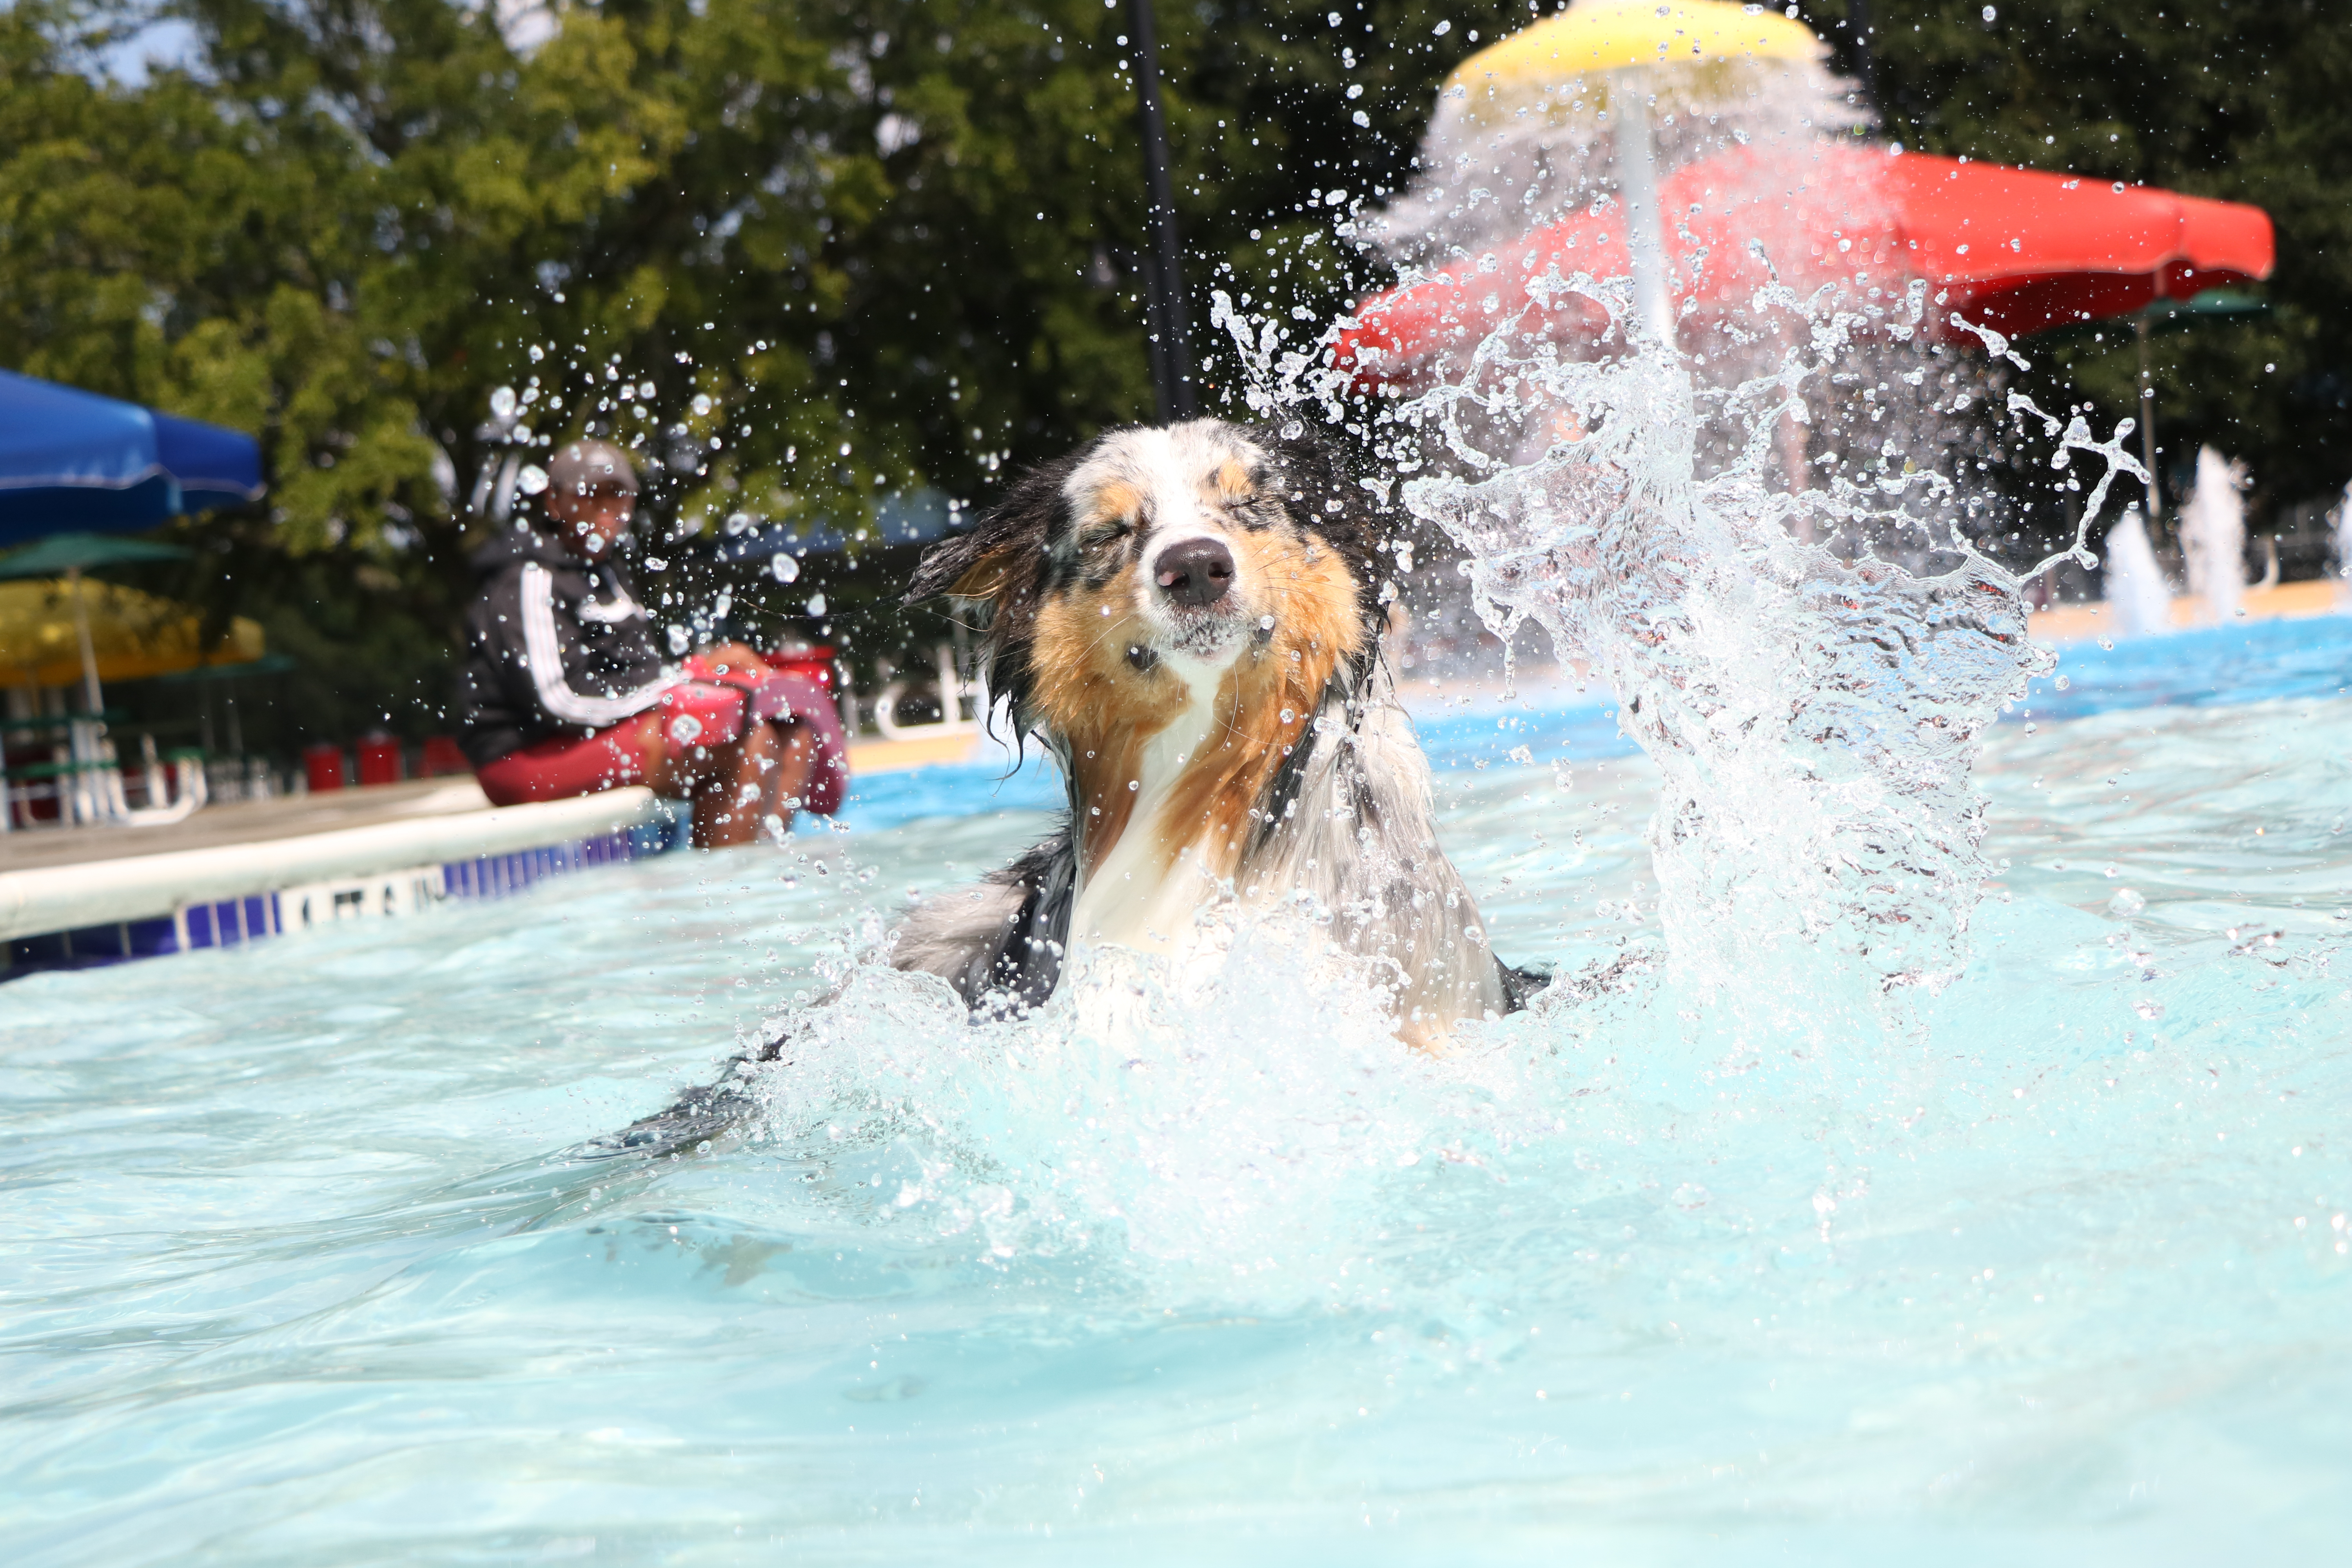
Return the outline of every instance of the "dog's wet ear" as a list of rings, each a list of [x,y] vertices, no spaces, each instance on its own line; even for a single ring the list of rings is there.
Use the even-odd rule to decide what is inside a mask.
[[[955,600],[992,600],[1003,585],[1003,578],[1021,550],[1021,542],[995,535],[984,523],[973,533],[939,542],[924,552],[902,601],[910,605],[942,595]]]
[[[971,532],[936,543],[923,554],[902,601],[910,605],[942,595],[959,601],[996,604],[1020,583],[1032,581],[1042,563],[1059,506],[1061,488],[1074,463],[1067,459],[1030,471],[1016,481],[1002,501],[986,512]]]
[[[1398,532],[1402,522],[1382,489],[1367,489],[1347,451],[1309,426],[1293,435],[1261,427],[1252,432],[1258,444],[1273,455],[1281,483],[1277,487],[1297,525],[1317,534],[1348,559],[1370,606],[1377,568],[1372,555]]]

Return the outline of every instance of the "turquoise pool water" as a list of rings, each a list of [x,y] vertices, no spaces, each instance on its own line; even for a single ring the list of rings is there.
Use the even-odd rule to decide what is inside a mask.
[[[1454,1062],[1411,1059],[1270,952],[1185,998],[1144,994],[1115,1051],[1066,1020],[975,1034],[918,994],[855,979],[756,1145],[650,1165],[581,1163],[565,1151],[708,1078],[739,1036],[832,976],[895,901],[993,864],[1041,828],[1030,786],[944,774],[872,789],[845,832],[796,839],[796,855],[675,856],[570,879],[516,901],[0,987],[0,1168],[13,1220],[0,1244],[0,1538],[38,1563],[1300,1562],[1858,1563],[2326,1561],[2352,1524],[2352,635],[2336,621],[2076,651],[1991,743],[1981,770],[2003,874],[1978,915],[1969,973],[1941,995],[1889,1006],[1801,961],[1707,993],[1649,975],[1490,1030]],[[1433,721],[1450,839],[1506,955],[1577,969],[1648,943],[1647,769],[1583,709]]]

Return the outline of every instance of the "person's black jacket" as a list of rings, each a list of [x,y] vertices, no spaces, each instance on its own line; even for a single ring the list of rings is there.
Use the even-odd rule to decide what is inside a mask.
[[[676,677],[667,674],[652,642],[648,620],[618,566],[610,559],[591,564],[528,527],[505,530],[472,556],[479,591],[467,616],[467,654],[459,679],[461,748],[478,769],[524,746],[562,732],[581,734],[613,725],[653,705]]]

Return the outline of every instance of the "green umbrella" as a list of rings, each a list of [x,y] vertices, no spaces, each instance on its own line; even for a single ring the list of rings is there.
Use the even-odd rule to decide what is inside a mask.
[[[37,543],[0,558],[0,579],[53,577],[106,566],[186,559],[192,552],[178,546],[87,533],[67,533],[49,536]]]
[[[2138,383],[2148,520],[2152,524],[2158,516],[2158,449],[2155,429],[2155,392],[2149,357],[2149,340],[2154,332],[2187,330],[2203,320],[2254,317],[2268,313],[2269,304],[2260,297],[2236,290],[2212,289],[2186,300],[2158,299],[2134,315],[2139,369]]]
[[[37,543],[0,559],[0,580],[65,576],[71,585],[87,709],[93,716],[102,710],[102,695],[80,579],[83,571],[90,568],[187,558],[191,552],[178,546],[85,533],[50,535]]]

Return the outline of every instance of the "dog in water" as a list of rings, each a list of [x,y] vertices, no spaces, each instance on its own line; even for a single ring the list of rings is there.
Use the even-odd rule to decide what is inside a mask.
[[[981,629],[987,689],[1007,706],[1017,737],[1052,753],[1068,787],[1068,817],[1060,830],[982,883],[919,903],[894,935],[892,963],[942,977],[980,1016],[1020,1012],[1049,997],[1074,947],[1110,943],[1184,961],[1204,939],[1199,911],[1228,903],[1265,911],[1301,906],[1389,992],[1403,1040],[1441,1049],[1456,1023],[1515,1011],[1549,979],[1495,958],[1469,889],[1438,847],[1430,773],[1381,657],[1394,515],[1319,439],[1205,419],[1170,426],[1119,428],[1022,478],[971,532],[935,545],[920,562],[908,602],[943,597]],[[591,1153],[662,1152],[715,1135],[757,1109],[741,1089],[725,1085],[692,1091],[676,1106],[592,1147]],[[789,1048],[790,1032],[761,1051],[771,1061]]]
[[[1184,957],[1202,904],[1224,897],[1258,909],[1305,901],[1331,915],[1331,942],[1367,963],[1391,991],[1403,1037],[1436,1047],[1457,1022],[1513,1011],[1543,977],[1507,968],[1490,952],[1472,895],[1437,846],[1430,773],[1382,659],[1382,586],[1394,576],[1392,514],[1318,439],[1207,420],[1117,430],[1023,478],[973,531],[929,551],[906,597],[912,604],[943,595],[982,631],[986,689],[1007,706],[1017,736],[1051,752],[1068,785],[1068,817],[1062,830],[982,884],[920,904],[899,930],[892,962],[944,977],[976,1011],[1034,1006],[1052,992],[1073,946],[1106,943]]]

